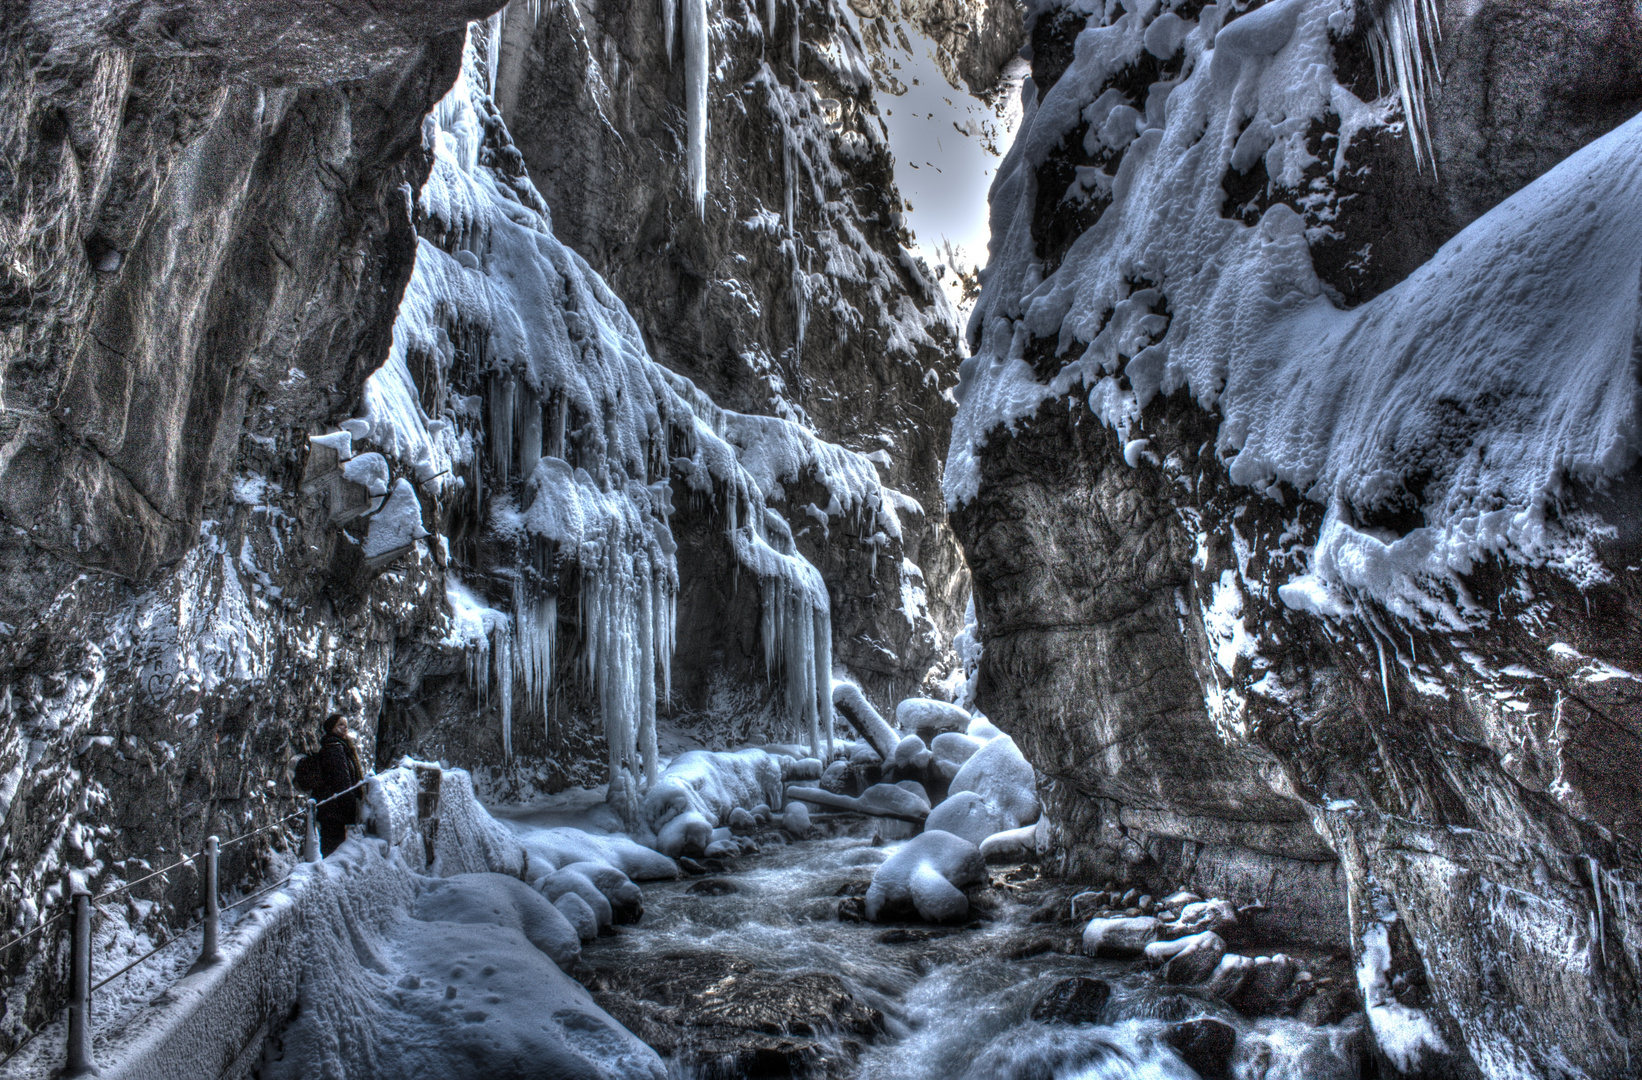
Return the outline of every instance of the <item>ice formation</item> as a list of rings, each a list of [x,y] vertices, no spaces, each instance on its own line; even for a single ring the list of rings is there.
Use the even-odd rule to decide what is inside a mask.
[[[974,498],[981,478],[977,450],[997,427],[1011,427],[1048,399],[1076,394],[1127,442],[1141,437],[1143,407],[1182,388],[1221,416],[1217,447],[1235,482],[1269,493],[1280,480],[1328,509],[1306,573],[1281,591],[1285,603],[1331,616],[1352,613],[1366,597],[1411,621],[1463,627],[1478,619],[1458,578],[1489,553],[1579,570],[1584,542],[1559,512],[1572,482],[1599,485],[1633,467],[1641,443],[1634,352],[1642,255],[1642,119],[1634,119],[1573,155],[1468,227],[1400,285],[1351,311],[1336,307],[1313,270],[1304,219],[1287,204],[1273,204],[1254,227],[1222,215],[1222,176],[1261,159],[1277,187],[1293,191],[1312,158],[1305,145],[1307,127],[1332,112],[1339,122],[1336,174],[1355,135],[1388,119],[1391,102],[1362,103],[1334,79],[1330,28],[1349,24],[1353,0],[1274,0],[1219,27],[1224,11],[1211,5],[1169,34],[1152,33],[1157,20],[1181,20],[1148,4],[1080,34],[1073,63],[1038,103],[1027,93],[1027,117],[991,192],[993,251],[985,288],[968,327],[975,355],[964,362],[945,489],[952,506]],[[1087,119],[1086,148],[1123,148],[1106,209],[1047,277],[1031,233],[1039,165]],[[1102,87],[1153,48],[1183,50],[1181,75],[1152,85],[1144,102]],[[1425,524],[1399,537],[1359,525],[1363,515],[1413,499]],[[1065,364],[1052,380],[1040,383],[1022,355],[1032,339],[1052,341]],[[1418,50],[1406,28],[1391,52],[1418,81]]]
[[[1392,994],[1387,974],[1391,956],[1387,926],[1382,922],[1374,921],[1363,934],[1363,949],[1357,974],[1366,1009],[1376,1042],[1400,1072],[1416,1071],[1429,1053],[1446,1054],[1449,1048],[1424,1012],[1401,1004]]]
[[[688,380],[654,364],[627,309],[583,260],[553,238],[548,210],[528,178],[497,167],[495,149],[510,141],[486,89],[499,20],[472,26],[461,75],[423,126],[434,161],[428,181],[414,199],[421,237],[387,361],[367,382],[361,417],[314,441],[331,449],[385,505],[370,521],[366,553],[388,557],[423,530],[417,493],[434,502],[456,574],[450,578],[451,637],[470,649],[469,675],[480,694],[498,698],[505,753],[512,754],[514,716],[551,724],[562,598],[575,603],[581,671],[597,698],[609,752],[612,800],[635,810],[638,789],[658,780],[655,712],[669,698],[678,574],[671,524],[673,479],[720,511],[735,558],[759,581],[767,671],[782,683],[794,730],[817,756],[833,739],[830,600],[819,572],[799,554],[786,521],[766,505],[791,481],[811,474],[829,489],[828,513],[843,516],[850,539],[900,536],[899,495],[882,487],[872,461],[819,439],[794,421],[722,411]],[[516,563],[485,580],[476,567],[479,534],[513,545]],[[706,32],[700,0],[685,0],[685,60],[705,63]],[[704,121],[705,72],[692,85]]]
[[[1381,86],[1393,85],[1397,88],[1407,121],[1417,167],[1428,157],[1434,173],[1436,169],[1435,157],[1429,146],[1429,127],[1425,111],[1426,100],[1431,95],[1434,79],[1440,79],[1440,69],[1437,65],[1436,47],[1441,35],[1436,0],[1381,0],[1368,40]]]

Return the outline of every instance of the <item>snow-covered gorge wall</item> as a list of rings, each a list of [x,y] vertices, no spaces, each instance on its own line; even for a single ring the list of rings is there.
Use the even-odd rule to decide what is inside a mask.
[[[958,343],[939,288],[912,257],[882,115],[899,101],[873,89],[874,43],[900,25],[895,6],[785,1],[705,4],[705,198],[698,212],[689,175],[692,46],[686,28],[692,5],[677,7],[675,37],[668,39],[664,6],[645,0],[543,5],[537,18],[523,0],[507,10],[496,99],[518,152],[554,214],[554,230],[624,297],[658,362],[686,376],[724,408],[797,420],[830,441],[874,458],[885,484],[911,498],[896,507],[904,530],[879,542],[827,510],[827,494],[809,481],[788,484],[778,508],[791,525],[799,550],[820,569],[833,597],[837,657],[886,710],[924,676],[936,652],[960,628],[966,578],[942,508],[939,481],[951,414]],[[761,674],[762,657],[745,618],[721,619],[714,597],[734,590],[735,566],[718,551],[694,543],[681,524],[679,649],[674,694],[683,707],[704,711],[731,705],[732,672]],[[1019,43],[1020,17],[1011,4],[907,4],[916,24],[952,40],[952,67],[979,92],[994,86]],[[680,502],[675,523],[689,523],[696,510]],[[915,613],[922,593],[929,621]]]
[[[1409,23],[1419,6],[1299,0],[1211,5],[1145,0],[1036,9],[1023,131],[992,192],[993,259],[973,321],[946,484],[969,559],[983,644],[977,700],[1048,776],[1047,811],[1062,827],[1072,868],[1138,883],[1190,882],[1265,908],[1268,933],[1352,947],[1385,1065],[1428,1076],[1628,1076],[1642,1046],[1637,995],[1642,976],[1635,755],[1642,746],[1636,516],[1639,147],[1635,14],[1629,5],[1435,4],[1443,37],[1373,36],[1393,9]],[[1444,79],[1426,100],[1428,158],[1417,167],[1396,85],[1375,86],[1373,45],[1438,59]]]
[[[362,530],[365,559],[380,562],[428,546],[448,573],[449,631],[416,656],[466,657],[465,672],[443,726],[407,735],[421,749],[434,737],[455,758],[502,766],[510,782],[526,760],[524,782],[559,782],[601,735],[607,774],[630,795],[658,775],[657,714],[670,708],[679,609],[698,622],[724,622],[740,576],[756,614],[734,630],[758,641],[762,655],[758,676],[731,670],[755,697],[767,685],[772,710],[747,710],[737,719],[756,733],[820,747],[832,741],[832,601],[821,573],[796,547],[794,528],[772,505],[791,500],[784,485],[814,485],[816,501],[788,512],[823,535],[809,550],[844,545],[900,553],[903,514],[917,505],[880,481],[875,461],[826,442],[796,420],[722,410],[687,379],[654,363],[627,308],[586,264],[553,236],[548,208],[522,169],[489,92],[502,19],[473,26],[461,76],[426,123],[435,166],[418,199],[420,245],[386,365],[367,382],[361,416],[316,439],[308,486],[332,476],[332,507],[346,498],[336,484],[387,501]],[[732,588],[682,596],[679,537],[731,564]],[[398,665],[391,693],[430,708],[428,664]],[[868,600],[909,607],[905,587]],[[886,570],[917,579],[919,570],[886,562]]]
[[[613,757],[639,775],[653,760],[646,721],[658,707],[749,721],[735,734],[824,732],[834,661],[886,696],[922,677],[953,624],[964,586],[955,546],[942,532],[938,450],[945,438],[941,391],[953,382],[948,316],[886,231],[833,253],[860,274],[838,273],[866,329],[828,294],[767,308],[805,322],[805,354],[829,402],[849,391],[830,429],[763,391],[731,393],[710,367],[728,354],[680,350],[656,364],[644,339],[673,321],[660,298],[629,281],[615,294],[556,234],[575,214],[550,214],[487,100],[492,41],[483,30],[482,76],[449,93],[461,74],[467,21],[491,15],[486,5],[405,5],[366,21],[305,3],[121,6],[119,14],[50,2],[20,8],[2,43],[7,182],[0,194],[7,253],[0,327],[0,920],[13,933],[62,909],[64,871],[79,872],[95,889],[195,852],[208,834],[238,835],[299,806],[287,766],[318,740],[316,722],[334,708],[349,715],[365,751],[381,761],[407,749],[476,766],[515,764],[508,782],[602,781]],[[59,928],[5,955],[5,1040],[49,1017],[60,1003],[65,955]],[[143,887],[137,903],[99,917],[110,934],[153,935],[187,920],[199,882],[187,866]],[[944,434],[853,451],[815,435],[838,431],[859,411],[886,430],[902,404],[925,409]],[[227,853],[224,885],[249,885],[284,840],[242,844]],[[727,223],[783,252],[778,199]],[[795,120],[797,168],[827,166],[813,149],[855,144]],[[553,11],[511,18],[508,26],[552,26]]]

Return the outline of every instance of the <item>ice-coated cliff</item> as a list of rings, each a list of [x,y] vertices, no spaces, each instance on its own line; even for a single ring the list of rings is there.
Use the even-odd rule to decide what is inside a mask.
[[[1424,5],[1298,0],[1212,5],[1153,2],[1044,5],[1031,14],[1032,66],[1021,133],[991,192],[993,255],[972,320],[946,485],[974,577],[982,644],[976,700],[1051,778],[1047,811],[1063,827],[1071,866],[1138,883],[1180,881],[1263,906],[1263,932],[1353,948],[1385,1065],[1429,1076],[1622,1076],[1638,1049],[1637,787],[1620,762],[1638,747],[1635,502],[1637,433],[1639,122],[1627,119],[1635,41],[1579,5],[1437,5],[1440,38]],[[1523,42],[1553,38],[1587,61],[1573,83],[1608,90],[1569,96],[1561,71]]]

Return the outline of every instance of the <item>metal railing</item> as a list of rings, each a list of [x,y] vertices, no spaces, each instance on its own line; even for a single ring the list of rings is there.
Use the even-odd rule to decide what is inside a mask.
[[[94,896],[70,874],[64,883],[69,902],[66,908],[0,946],[0,956],[66,918],[70,920],[70,1001],[68,1007],[68,1043],[64,1077],[94,1076],[96,1070],[91,1051],[92,994],[203,927],[202,947],[195,969],[219,962],[220,914],[260,898],[288,883],[290,876],[225,906],[220,906],[218,863],[221,850],[285,826],[299,818],[306,818],[301,862],[314,863],[321,860],[316,821],[318,807],[364,787],[372,778],[368,777],[322,800],[306,799],[306,807],[258,829],[221,841],[215,836],[207,837],[203,850],[129,882],[122,883]],[[119,970],[92,984],[91,979],[91,916],[94,905],[184,866],[201,866],[201,917]],[[43,1027],[28,1035],[0,1061],[1,1068],[38,1036]]]

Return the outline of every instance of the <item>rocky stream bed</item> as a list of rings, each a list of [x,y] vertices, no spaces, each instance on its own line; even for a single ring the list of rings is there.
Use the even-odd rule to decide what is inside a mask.
[[[573,973],[609,1013],[663,1055],[671,1077],[763,1077],[1044,1080],[1069,1077],[1132,1077],[1345,1080],[1365,1075],[1365,1038],[1350,959],[1318,950],[1292,949],[1262,969],[1286,966],[1286,985],[1262,988],[1250,977],[1229,993],[1213,979],[1180,986],[1178,970],[1139,959],[1083,955],[1091,916],[1141,914],[1141,898],[1075,888],[1029,862],[991,865],[985,882],[969,890],[970,921],[951,925],[864,921],[862,900],[873,872],[897,844],[880,836],[885,823],[853,813],[816,816],[816,839],[794,842],[774,827],[757,831],[758,852],[738,858],[683,862],[692,872],[679,881],[646,883],[643,916],[588,945]],[[1247,940],[1228,927],[1224,946],[1251,955],[1277,952],[1272,943]]]

